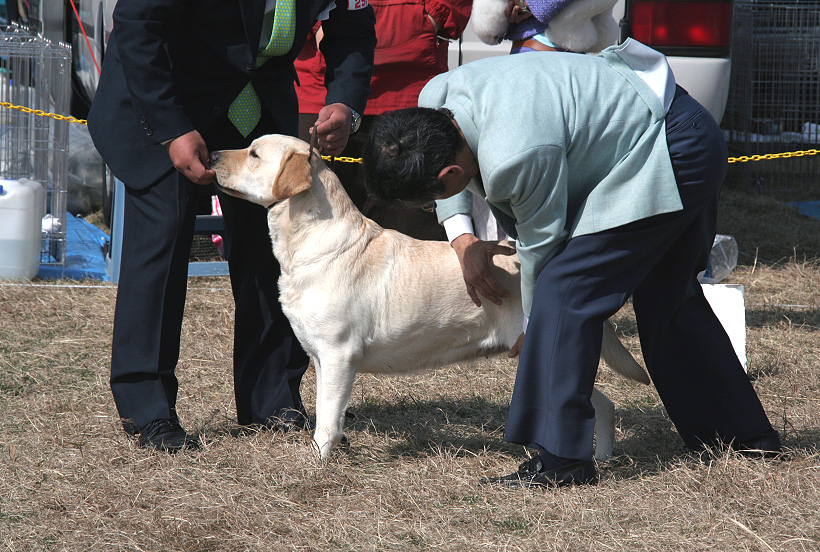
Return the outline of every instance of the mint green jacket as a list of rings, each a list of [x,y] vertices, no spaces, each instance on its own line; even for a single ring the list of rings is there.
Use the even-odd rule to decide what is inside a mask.
[[[614,228],[637,220],[682,209],[666,141],[664,108],[657,94],[629,67],[616,45],[596,56],[535,52],[482,59],[433,78],[420,93],[419,106],[435,108],[445,107],[451,110],[479,164],[479,175],[468,184],[468,190],[486,199],[489,204],[514,219],[517,236],[516,245],[521,264],[523,309],[529,315],[537,277],[546,264],[569,238]],[[436,204],[440,222],[456,214],[470,214],[471,199],[465,192]]]

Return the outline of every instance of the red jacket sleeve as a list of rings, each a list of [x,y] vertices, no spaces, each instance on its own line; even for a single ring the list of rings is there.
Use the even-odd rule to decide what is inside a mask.
[[[439,27],[438,35],[450,39],[456,39],[460,37],[466,27],[470,17],[472,4],[472,0],[425,0],[424,5],[425,11],[435,20]]]

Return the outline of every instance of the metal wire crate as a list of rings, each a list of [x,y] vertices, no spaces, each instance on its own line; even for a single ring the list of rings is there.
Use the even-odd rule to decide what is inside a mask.
[[[38,181],[44,189],[43,208],[44,219],[41,252],[41,264],[63,266],[65,262],[68,137],[68,122],[9,108],[0,108],[0,177],[7,179],[28,179]],[[71,79],[71,48],[65,44],[52,42],[17,24],[0,29],[0,101],[45,112],[67,115],[70,107]]]
[[[736,0],[732,48],[732,77],[726,114],[722,123],[729,140],[730,155],[739,156],[816,149],[820,146],[820,2]],[[820,160],[817,155],[730,165],[729,183],[785,200],[816,199],[820,194]]]

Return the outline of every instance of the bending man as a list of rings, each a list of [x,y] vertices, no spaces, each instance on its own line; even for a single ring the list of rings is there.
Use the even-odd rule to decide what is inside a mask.
[[[523,308],[528,320],[504,438],[540,451],[511,474],[490,480],[512,486],[593,483],[598,479],[592,457],[594,414],[590,401],[599,360],[603,323],[632,296],[646,365],[668,413],[688,448],[724,443],[740,450],[779,451],[780,443],[722,327],[702,293],[696,274],[705,268],[715,234],[718,197],[727,168],[727,149],[721,130],[705,109],[677,86],[664,56],[632,40],[594,56],[527,53],[481,60],[435,78],[421,92],[420,107],[385,114],[372,129],[364,160],[370,194],[421,205],[452,197],[466,188],[486,199],[504,230],[515,239],[521,263]],[[488,272],[491,257],[506,250],[465,233],[452,242],[463,268],[468,291],[478,306],[483,298],[499,303],[506,293]],[[455,215],[446,201],[437,201],[440,221]]]

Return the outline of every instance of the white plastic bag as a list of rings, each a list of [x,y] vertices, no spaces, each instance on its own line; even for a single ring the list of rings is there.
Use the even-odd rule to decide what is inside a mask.
[[[722,281],[732,272],[737,265],[738,255],[738,246],[736,241],[733,236],[717,234],[715,238],[711,252],[708,266],[706,270],[699,279],[703,284],[714,284]]]

